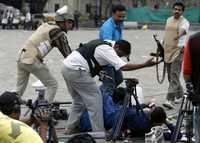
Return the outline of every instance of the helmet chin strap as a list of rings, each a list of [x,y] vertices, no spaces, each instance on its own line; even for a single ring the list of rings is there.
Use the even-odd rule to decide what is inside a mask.
[[[67,33],[68,31],[67,26],[65,24],[64,27],[65,28],[61,29]]]
[[[67,31],[67,27],[64,23],[63,21],[63,24],[58,24],[58,25],[61,29],[61,30],[66,32],[67,34],[68,29]]]

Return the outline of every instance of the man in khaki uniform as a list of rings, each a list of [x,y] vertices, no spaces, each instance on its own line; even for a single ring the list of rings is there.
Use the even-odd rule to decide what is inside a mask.
[[[21,96],[22,96],[27,86],[30,74],[32,74],[38,78],[44,85],[47,89],[47,101],[52,102],[56,93],[57,89],[57,82],[51,74],[48,68],[43,62],[43,58],[56,46],[64,57],[65,59],[71,52],[71,50],[68,44],[66,34],[68,30],[73,29],[74,23],[74,18],[72,14],[67,13],[67,7],[65,11],[62,7],[63,11],[59,12],[60,13],[57,12],[55,19],[55,24],[45,23],[44,23],[30,36],[21,49],[19,53],[19,57],[17,63],[17,82],[16,91],[20,97]]]
[[[165,34],[163,44],[165,57],[164,58],[166,64],[168,76],[169,85],[167,97],[167,101],[162,105],[164,106],[173,109],[174,107],[174,103],[178,103],[183,95],[183,90],[179,79],[182,66],[182,62],[184,46],[187,38],[186,35],[188,34],[189,28],[189,22],[182,15],[184,11],[185,7],[183,3],[179,2],[176,2],[173,6],[173,11],[174,15],[172,17],[168,18],[166,23],[165,30]]]

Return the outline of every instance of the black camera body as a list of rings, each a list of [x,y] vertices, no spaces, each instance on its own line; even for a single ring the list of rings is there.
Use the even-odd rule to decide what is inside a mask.
[[[135,78],[124,78],[123,81],[124,79],[126,84],[127,90],[127,92],[132,93],[134,89],[135,91],[136,87],[136,86],[139,82],[139,80]]]
[[[63,103],[56,102],[54,103],[52,103],[51,109],[52,115],[53,113],[53,118],[57,120],[67,120],[69,116],[69,114],[67,110],[68,109],[64,109],[60,108],[60,105]]]
[[[200,96],[199,95],[195,93],[194,87],[192,82],[190,81],[191,82],[186,82],[186,93],[190,101],[192,101],[192,103],[195,107],[196,106],[200,104]]]
[[[65,102],[62,102],[58,103],[60,102],[51,103],[51,104],[46,101],[48,100],[40,99],[35,100],[35,102],[32,102],[32,99],[29,99],[27,102],[26,106],[28,106],[32,111],[32,115],[35,115],[35,111],[41,108],[43,109],[41,110],[46,110],[44,111],[48,113],[48,119],[61,120],[67,120],[69,115],[67,111],[67,109],[63,109],[59,106],[62,104],[69,104],[68,102],[64,103]]]

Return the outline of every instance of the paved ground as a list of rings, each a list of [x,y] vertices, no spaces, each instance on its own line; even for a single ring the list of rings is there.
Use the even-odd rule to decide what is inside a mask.
[[[22,45],[25,40],[30,36],[32,32],[30,31],[15,30],[11,31],[7,30],[0,30],[1,37],[0,38],[0,78],[2,82],[0,82],[0,92],[7,90],[11,90],[15,88],[16,80],[16,63],[18,50]],[[163,36],[163,31],[156,31],[148,30],[144,31],[140,30],[126,30],[124,33],[124,38],[131,42],[132,46],[131,63],[142,63],[150,57],[149,53],[156,50],[156,45],[152,37],[153,34],[158,34],[161,39]],[[165,100],[166,93],[168,84],[167,79],[162,85],[158,84],[156,80],[156,76],[155,67],[150,67],[152,68],[148,68],[130,72],[124,72],[124,77],[131,77],[138,78],[140,83],[139,85],[143,88],[143,94],[145,98],[154,97],[159,101]],[[62,63],[63,58],[60,54],[56,48],[45,58],[45,62],[49,67],[51,71],[57,80],[59,84],[58,91],[55,100],[62,101],[71,99],[67,91],[67,89],[63,79],[60,73],[61,68],[63,64]],[[79,30],[77,31],[70,31],[68,34],[69,43],[73,49],[77,48],[80,42],[85,42],[97,38],[98,32],[97,30]],[[34,91],[31,85],[34,82],[38,80],[34,77],[31,77],[26,91],[23,97],[26,99],[29,98],[33,98]]]
[[[22,45],[25,40],[31,35],[32,31],[14,30],[0,30],[0,81],[1,79],[0,86],[0,94],[6,90],[12,90],[15,88],[16,80],[16,63],[18,50]],[[163,36],[163,31],[149,30],[144,31],[142,30],[124,30],[124,39],[125,39],[131,42],[132,46],[131,63],[142,63],[150,57],[149,53],[156,51],[156,44],[153,39],[153,34],[158,34],[161,40]],[[155,67],[150,67],[152,68],[148,68],[130,72],[124,72],[124,77],[131,77],[138,78],[140,83],[139,84],[143,89],[143,95],[146,101],[148,101],[154,98],[156,103],[160,104],[165,101],[166,94],[168,86],[167,80],[166,79],[162,85],[158,84],[156,80],[156,76]],[[45,63],[49,66],[50,70],[58,81],[59,85],[58,91],[55,100],[58,101],[70,101],[71,99],[68,93],[67,88],[62,77],[60,72],[61,70],[63,57],[60,54],[56,48],[45,58]],[[98,37],[98,31],[94,29],[87,30],[81,29],[77,31],[69,31],[68,36],[69,44],[71,45],[72,49],[76,49],[80,42],[86,42],[90,40],[94,39]],[[34,90],[31,84],[38,80],[32,76],[30,78],[29,84],[25,93],[23,97],[25,99],[34,98]],[[170,114],[178,112],[176,110],[168,113]],[[184,83],[182,78],[181,76],[182,83]]]

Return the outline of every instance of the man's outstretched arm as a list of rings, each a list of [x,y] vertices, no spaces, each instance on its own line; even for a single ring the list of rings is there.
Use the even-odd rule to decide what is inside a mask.
[[[159,63],[153,61],[153,58],[152,58],[150,59],[145,62],[141,64],[127,64],[122,67],[121,70],[126,71],[130,71],[139,69],[147,67],[150,67],[155,65]]]

